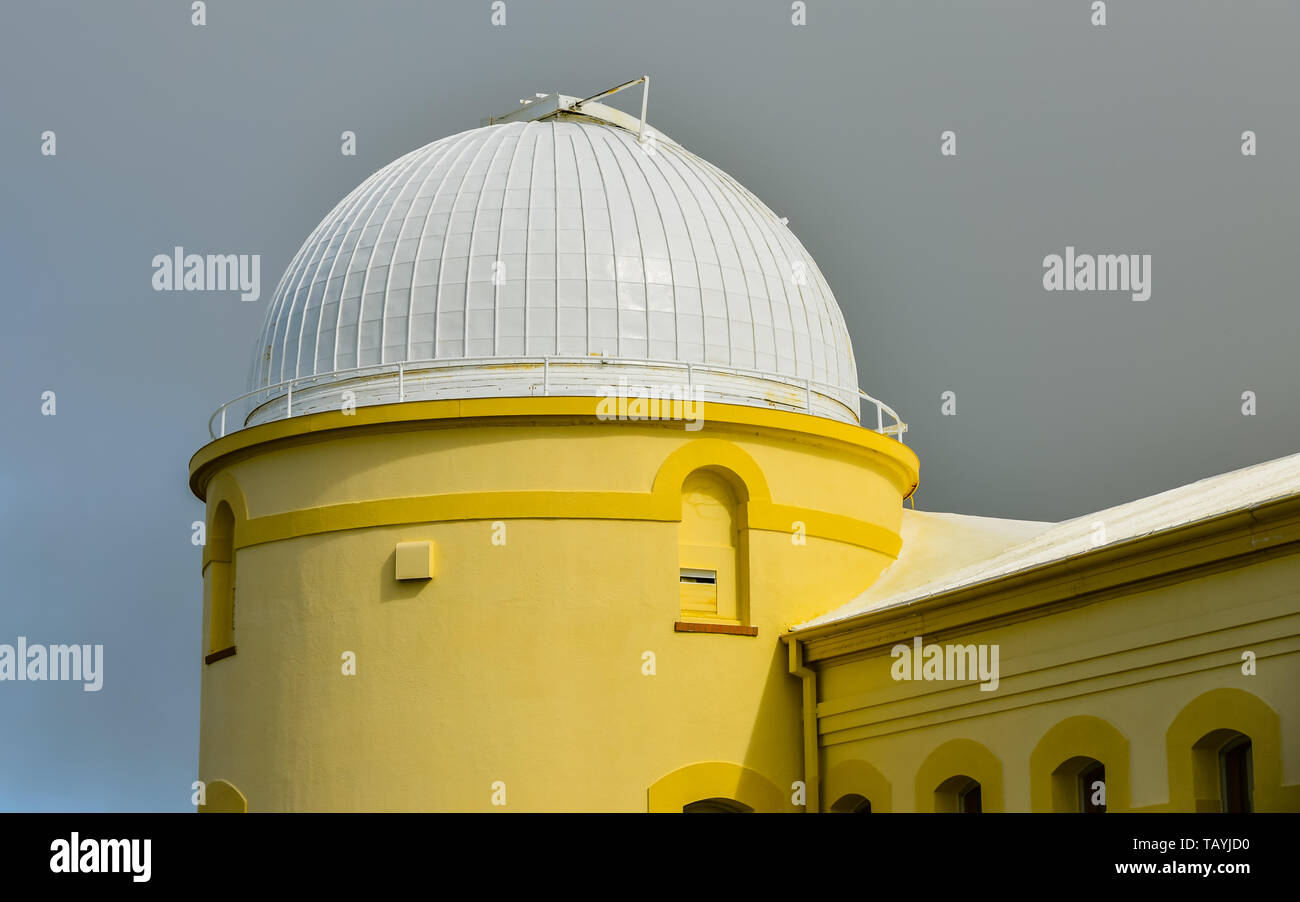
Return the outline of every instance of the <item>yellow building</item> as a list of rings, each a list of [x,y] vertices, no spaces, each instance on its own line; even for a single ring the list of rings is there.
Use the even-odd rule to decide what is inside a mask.
[[[207,503],[200,764],[207,810],[692,811],[1076,810],[1103,791],[1105,810],[1300,809],[1296,559],[1300,464],[1291,458],[1065,524],[1020,523],[904,510],[919,471],[894,411],[859,391],[850,338],[829,286],[785,222],[727,175],[637,119],[593,100],[547,94],[515,112],[408,154],[373,175],[330,211],[293,260],[276,290],[254,360],[251,390],[213,415],[213,440],[191,460],[191,489]],[[954,677],[924,647],[970,647],[971,672]]]

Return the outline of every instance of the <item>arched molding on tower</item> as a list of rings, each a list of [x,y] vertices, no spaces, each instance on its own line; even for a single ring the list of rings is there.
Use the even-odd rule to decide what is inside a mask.
[[[653,813],[681,813],[685,807],[697,802],[716,799],[724,799],[738,802],[758,813],[775,813],[789,810],[782,793],[770,780],[755,770],[735,763],[713,761],[695,763],[678,769],[656,780],[648,789],[648,812]]]
[[[206,503],[206,540],[204,545],[202,566],[205,570],[212,558],[214,548],[221,547],[221,540],[228,540],[226,546],[230,549],[241,547],[240,535],[243,531],[242,526],[248,522],[248,511],[246,499],[242,490],[229,472],[223,472],[215,476],[208,485],[205,497]],[[233,532],[226,537],[215,533],[223,527],[216,523],[217,512],[223,502],[227,505],[233,518]],[[224,560],[229,561],[228,555]]]
[[[748,623],[749,543],[745,523],[745,503],[743,499],[743,485],[716,468],[702,467],[687,475],[680,490],[678,538],[681,614],[683,620],[696,618],[717,619],[733,624]]]
[[[221,779],[207,782],[205,790],[206,803],[198,806],[198,813],[247,813],[248,805],[246,797],[230,782]]]
[[[1236,733],[1249,737],[1252,742],[1254,811],[1300,811],[1300,784],[1282,785],[1282,744],[1280,718],[1268,704],[1253,694],[1237,688],[1221,688],[1206,692],[1189,702],[1174,718],[1166,734],[1166,748],[1169,783],[1169,810],[1179,812],[1220,811],[1217,745],[1214,736]]]
[[[1066,718],[1049,729],[1036,744],[1030,756],[1031,809],[1035,812],[1062,812],[1077,811],[1077,769],[1068,765],[1076,759],[1092,759],[1104,765],[1106,810],[1111,812],[1128,811],[1131,805],[1131,759],[1128,739],[1116,728],[1104,719],[1089,715],[1079,715]]]
[[[915,784],[915,811],[920,812],[934,812],[940,810],[939,788],[954,776],[966,775],[980,784],[983,812],[999,812],[1004,811],[1002,763],[986,746],[972,740],[959,738],[945,742],[933,750],[918,769]]]
[[[658,505],[674,519],[680,516],[680,493],[684,482],[691,473],[701,469],[711,470],[729,481],[741,504],[771,501],[770,490],[762,470],[749,454],[738,446],[725,440],[708,438],[695,440],[677,449],[664,460],[654,478],[652,493]]]
[[[235,631],[236,553],[239,535],[247,522],[247,506],[242,492],[229,473],[222,473],[210,483],[207,497],[208,511],[202,568],[205,590],[205,621],[207,628],[207,640],[205,646],[205,663],[210,664],[235,654]]]
[[[740,447],[723,439],[705,438],[693,441],[677,449],[664,460],[655,476],[651,493],[656,517],[666,520],[677,520],[681,516],[680,493],[683,482],[693,472],[704,469],[716,472],[730,483],[740,503],[743,529],[789,533],[793,522],[802,522],[808,536],[839,541],[876,550],[891,557],[897,557],[902,544],[900,535],[877,524],[823,511],[777,503],[772,500],[766,477],[756,461]]]
[[[824,778],[821,796],[830,811],[836,801],[855,794],[870,802],[871,811],[875,813],[888,813],[892,811],[892,790],[889,782],[880,771],[864,760],[856,759],[841,762],[828,770]]]

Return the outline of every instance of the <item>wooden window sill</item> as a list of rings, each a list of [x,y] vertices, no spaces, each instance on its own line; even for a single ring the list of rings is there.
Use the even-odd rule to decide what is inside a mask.
[[[755,626],[722,622],[676,621],[674,625],[674,632],[687,632],[710,633],[748,636],[757,636],[759,629]]]
[[[205,656],[204,660],[205,664],[209,665],[215,662],[236,655],[236,646],[233,645],[228,647],[211,653]]]

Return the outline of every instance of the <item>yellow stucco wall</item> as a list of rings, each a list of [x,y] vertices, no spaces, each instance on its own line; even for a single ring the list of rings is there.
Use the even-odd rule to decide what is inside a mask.
[[[199,778],[230,781],[251,810],[680,810],[683,799],[732,797],[757,810],[792,810],[791,785],[802,778],[800,686],[789,675],[781,635],[789,626],[856,597],[896,555],[902,498],[915,487],[916,458],[898,443],[858,428],[798,415],[708,404],[703,431],[685,431],[680,423],[596,422],[591,398],[417,403],[314,416],[247,430],[202,449],[192,464],[192,483],[213,511],[224,500],[235,514],[235,654],[203,667]],[[681,480],[701,466],[723,468],[739,485],[748,564],[748,636],[679,632],[678,542]],[[431,581],[397,581],[393,568],[397,542],[433,541],[436,573]],[[342,674],[344,652],[355,654],[356,675]],[[492,805],[496,783],[504,783],[506,806]],[[654,675],[644,675],[647,651],[654,654]]]
[[[1172,574],[1151,588],[1111,591],[1107,596],[979,625],[980,609],[987,615],[996,593],[968,602],[971,623],[934,635],[924,633],[926,615],[921,615],[885,643],[817,662],[818,722],[823,811],[850,792],[872,799],[874,811],[934,811],[934,790],[944,778],[961,772],[984,783],[984,811],[1054,811],[1052,771],[1072,756],[1087,756],[1105,763],[1108,811],[1217,810],[1218,798],[1213,778],[1195,781],[1192,745],[1211,730],[1230,729],[1252,737],[1256,811],[1300,811],[1300,590],[1300,556],[1282,553],[1235,559],[1235,566],[1217,564],[1207,572]],[[892,680],[890,649],[894,642],[908,643],[917,628],[926,643],[996,644],[1000,651],[1000,685],[996,691],[982,692],[975,683]],[[1255,675],[1243,675],[1243,651],[1255,653]]]

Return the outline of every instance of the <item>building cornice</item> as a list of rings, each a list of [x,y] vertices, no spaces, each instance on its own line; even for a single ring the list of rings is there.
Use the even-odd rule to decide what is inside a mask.
[[[788,632],[783,639],[801,644],[804,664],[886,649],[899,641],[922,635],[937,640],[1053,613],[1300,551],[1300,494],[1150,534],[910,602],[862,613],[840,621]]]

